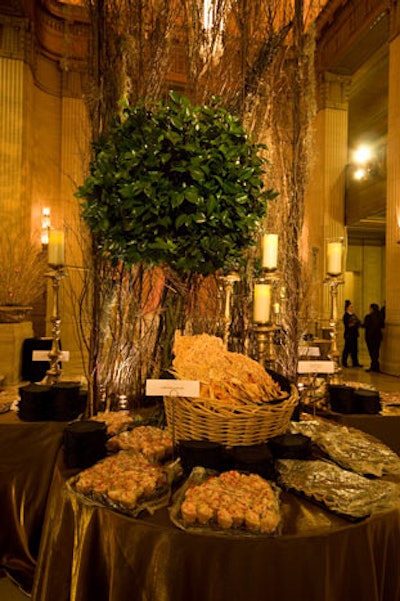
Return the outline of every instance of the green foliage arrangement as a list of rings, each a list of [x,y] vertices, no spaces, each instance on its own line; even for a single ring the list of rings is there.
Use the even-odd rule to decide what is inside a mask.
[[[237,268],[243,259],[243,251],[255,243],[267,209],[267,201],[277,196],[272,190],[265,190],[262,179],[264,159],[261,155],[265,147],[250,141],[238,118],[227,112],[216,98],[207,106],[193,106],[187,98],[171,92],[168,99],[158,103],[153,110],[142,104],[134,107],[124,106],[122,113],[113,123],[108,134],[94,145],[94,158],[90,165],[90,173],[77,193],[77,197],[83,199],[82,215],[101,244],[104,252],[114,262],[121,260],[128,264],[167,265],[180,274],[197,273],[206,275],[217,271]]]

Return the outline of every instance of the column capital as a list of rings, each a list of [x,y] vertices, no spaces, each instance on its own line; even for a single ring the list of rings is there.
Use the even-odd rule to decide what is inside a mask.
[[[0,15],[0,27],[2,31],[0,49],[0,57],[21,60],[25,58],[27,50],[30,46],[31,40],[31,36],[29,32],[28,21],[23,17],[11,15]]]
[[[389,41],[391,41],[395,38],[400,35],[400,7],[399,3],[392,0],[392,3],[390,11],[390,22]]]
[[[330,108],[341,110],[347,110],[348,108],[349,93],[351,81],[351,77],[346,75],[340,75],[327,71],[322,74],[318,83],[317,97],[318,99],[318,109],[320,110]]]

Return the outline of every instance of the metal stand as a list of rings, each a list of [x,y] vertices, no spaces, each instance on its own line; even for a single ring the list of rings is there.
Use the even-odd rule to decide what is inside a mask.
[[[223,340],[225,348],[228,348],[229,339],[232,320],[232,313],[231,306],[233,290],[235,282],[239,282],[240,278],[238,274],[233,272],[220,277],[220,281],[222,282],[222,287],[224,295],[224,323]]]
[[[260,364],[266,369],[276,370],[277,356],[275,350],[275,341],[276,333],[282,331],[281,319],[284,318],[284,314],[286,309],[286,293],[281,291],[278,299],[285,302],[281,308],[279,315],[274,314],[271,320],[271,313],[273,305],[271,302],[270,320],[266,323],[254,323],[252,329],[256,337],[257,357]],[[263,282],[270,285],[272,290],[276,290],[281,278],[280,273],[275,269],[264,269],[262,277],[258,281]]]
[[[60,366],[61,352],[60,345],[60,328],[61,320],[59,314],[59,292],[60,280],[67,275],[65,269],[61,267],[56,267],[51,269],[52,270],[45,275],[52,279],[53,296],[53,304],[52,315],[50,319],[52,326],[52,346],[50,351],[48,354],[50,362],[50,366],[46,373],[46,382],[49,386],[55,383],[60,379],[62,370]]]
[[[274,346],[274,335],[280,328],[274,325],[254,324],[253,329],[256,337],[257,353],[257,358],[259,362],[264,368],[275,370],[276,356]]]
[[[341,374],[340,353],[337,346],[337,334],[338,312],[338,286],[344,284],[344,280],[337,276],[330,276],[328,275],[324,283],[328,284],[331,300],[331,310],[329,323],[330,327],[330,348],[327,356],[334,364],[334,373],[330,379],[331,383],[336,384],[341,383]]]

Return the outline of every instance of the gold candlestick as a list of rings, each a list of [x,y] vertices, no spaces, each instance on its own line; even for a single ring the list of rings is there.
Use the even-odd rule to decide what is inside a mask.
[[[240,276],[235,272],[231,272],[225,276],[221,276],[220,279],[224,296],[224,321],[223,340],[225,348],[228,348],[229,338],[232,321],[232,298],[235,281],[236,282],[240,281]]]
[[[61,279],[67,275],[65,269],[61,266],[56,265],[45,275],[52,279],[53,297],[53,302],[52,315],[50,319],[52,326],[52,347],[48,354],[50,362],[50,366],[46,373],[46,380],[47,384],[51,385],[55,383],[60,379],[62,371],[60,365],[61,354],[60,343],[60,328],[61,320],[59,314],[59,288]]]
[[[340,353],[337,346],[337,334],[338,312],[338,286],[344,284],[343,279],[339,276],[328,275],[324,283],[328,284],[329,288],[331,303],[331,310],[329,323],[330,329],[330,348],[327,356],[334,364],[334,373],[330,379],[331,383],[341,383],[341,376]]]
[[[253,330],[256,336],[257,354],[257,359],[262,366],[266,369],[270,369],[274,370],[276,366],[276,356],[274,346],[274,335],[280,328],[271,324],[253,324]]]
[[[253,324],[252,329],[256,337],[257,359],[264,368],[275,370],[277,358],[275,351],[274,342],[275,334],[282,329],[277,322],[279,321],[277,314],[273,312],[274,303],[272,302],[279,282],[281,281],[280,275],[276,268],[270,269],[264,268],[262,276],[255,280],[253,298]]]

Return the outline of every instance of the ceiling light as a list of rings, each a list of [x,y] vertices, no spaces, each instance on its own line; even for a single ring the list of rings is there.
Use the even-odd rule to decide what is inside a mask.
[[[361,165],[365,164],[372,160],[373,156],[373,155],[372,151],[370,147],[365,145],[362,145],[357,148],[354,152],[353,158],[355,163]]]
[[[367,170],[363,168],[358,168],[354,171],[353,176],[353,178],[358,181],[359,181],[366,178],[367,176]]]

